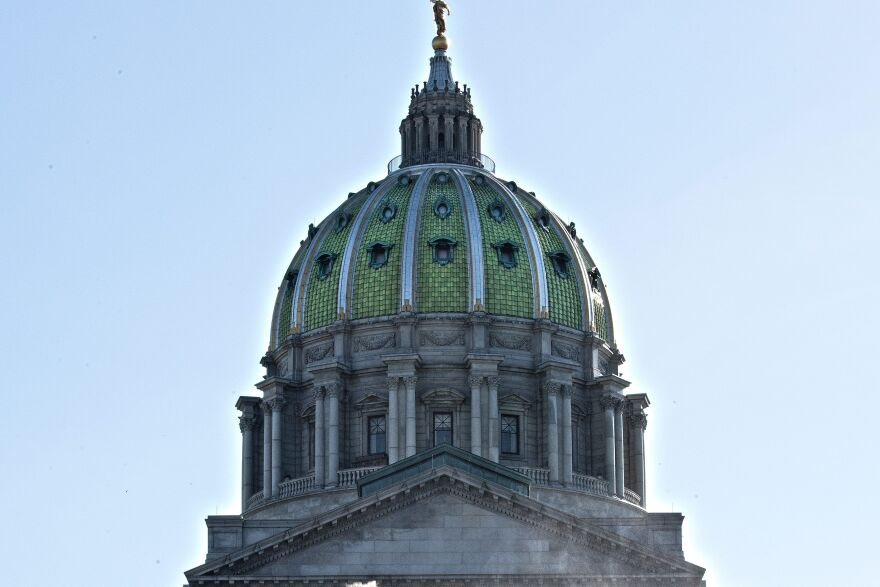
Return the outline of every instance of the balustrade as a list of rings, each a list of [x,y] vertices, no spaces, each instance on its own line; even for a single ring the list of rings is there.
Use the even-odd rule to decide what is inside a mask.
[[[285,498],[303,494],[312,491],[316,489],[315,482],[315,476],[313,472],[311,475],[286,481],[280,484],[281,491],[280,498]]]
[[[258,505],[262,502],[264,498],[263,491],[261,490],[253,495],[247,500],[246,505],[246,510],[250,510]]]
[[[362,468],[342,470],[338,472],[338,487],[346,487],[355,486],[358,480],[367,475],[377,470],[382,467],[366,467]]]
[[[641,506],[642,502],[641,496],[635,492],[627,488],[625,491],[625,499],[626,501],[636,505]]]
[[[549,484],[550,478],[550,473],[549,469],[542,469],[527,467],[512,467],[513,470],[527,477],[536,484],[541,485],[545,485]]]
[[[575,489],[587,493],[603,496],[608,496],[612,493],[610,493],[608,481],[594,477],[575,473],[572,476],[572,482]]]

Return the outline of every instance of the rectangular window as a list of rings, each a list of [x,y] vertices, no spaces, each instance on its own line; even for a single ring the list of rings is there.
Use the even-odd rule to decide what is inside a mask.
[[[383,415],[379,416],[372,416],[368,418],[368,454],[382,454],[386,452],[386,417]]]
[[[519,454],[520,451],[519,446],[519,416],[513,415],[501,414],[501,452],[508,454]]]
[[[439,446],[445,444],[452,444],[453,422],[452,413],[434,413],[434,424],[433,428],[434,434],[434,446]]]

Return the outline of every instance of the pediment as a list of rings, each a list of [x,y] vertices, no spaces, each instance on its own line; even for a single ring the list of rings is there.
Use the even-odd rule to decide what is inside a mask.
[[[442,388],[434,390],[422,395],[422,402],[429,405],[458,405],[464,403],[466,396],[456,391],[449,389]]]
[[[311,521],[186,573],[191,586],[203,581],[239,585],[282,577],[289,585],[319,578],[343,579],[340,584],[376,577],[510,577],[505,583],[528,584],[540,578],[545,582],[591,579],[584,584],[594,584],[595,579],[616,577],[619,585],[699,585],[704,569],[648,548],[518,494],[444,466],[349,504]]]
[[[370,394],[353,404],[357,410],[366,410],[387,407],[388,403],[387,398],[374,394]]]
[[[511,393],[498,398],[498,402],[500,406],[513,407],[524,410],[530,406],[532,402],[517,394]]]

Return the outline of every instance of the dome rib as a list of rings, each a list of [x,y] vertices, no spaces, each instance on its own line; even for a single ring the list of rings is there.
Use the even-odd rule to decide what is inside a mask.
[[[475,197],[469,183],[462,172],[458,169],[452,169],[452,174],[457,184],[461,200],[464,204],[464,217],[468,246],[470,298],[469,303],[469,311],[476,311],[481,308],[485,301],[485,272],[480,221],[477,211]]]
[[[337,208],[334,212],[319,225],[318,231],[309,242],[305,258],[302,265],[302,269],[297,276],[291,313],[291,326],[298,331],[302,329],[306,294],[317,254],[330,231],[333,224],[330,220],[338,211],[347,205],[343,204]]]
[[[368,223],[365,220],[374,209],[377,202],[381,200],[393,185],[392,176],[388,176],[373,192],[362,206],[353,222],[353,227],[349,234],[340,268],[340,275],[337,296],[337,308],[338,314],[348,317],[350,312],[349,303],[350,298],[349,294],[352,272],[352,256],[356,254],[356,249]]]
[[[487,173],[483,175],[489,182],[500,196],[507,199],[509,205],[512,209],[521,233],[525,236],[525,241],[533,269],[532,273],[534,285],[534,318],[541,318],[547,310],[549,300],[547,283],[542,249],[538,238],[533,229],[532,225],[524,208],[521,203],[509,189],[493,175]]]
[[[551,211],[547,210],[556,231],[572,256],[578,275],[579,290],[581,298],[583,321],[583,330],[591,330],[594,323],[594,313],[591,296],[591,289],[589,276],[587,266],[579,248],[573,237],[558,215]]]
[[[402,239],[401,296],[401,306],[408,304],[411,306],[415,304],[415,297],[414,276],[416,272],[415,249],[420,213],[424,205],[428,185],[436,170],[426,169],[420,176],[412,192]]]

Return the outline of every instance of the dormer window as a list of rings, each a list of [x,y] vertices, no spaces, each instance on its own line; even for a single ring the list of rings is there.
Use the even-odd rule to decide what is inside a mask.
[[[560,251],[561,252],[555,252],[548,255],[555,271],[558,276],[562,278],[568,278],[570,274],[569,266],[570,258],[568,254]]]
[[[458,242],[448,237],[439,237],[428,241],[428,245],[432,247],[432,256],[433,262],[442,265],[446,265],[453,261],[454,255],[454,248]]]
[[[316,260],[317,278],[323,280],[330,276],[333,270],[333,267],[336,256],[335,254],[323,253]]]
[[[597,267],[593,267],[595,268],[590,269],[589,274],[592,289],[598,292],[600,288],[601,275]]]
[[[440,197],[437,201],[434,208],[435,215],[442,220],[446,219],[451,213],[451,205],[445,197]]]
[[[351,215],[347,213],[341,213],[337,216],[336,223],[336,231],[338,232],[344,230],[348,225],[351,219]]]
[[[397,210],[397,206],[392,202],[385,202],[380,206],[378,214],[380,221],[384,224],[386,224],[394,219],[396,215]]]
[[[541,227],[545,229],[549,227],[550,223],[550,217],[548,213],[545,209],[541,209],[538,213],[535,218],[536,223]]]
[[[393,246],[392,244],[381,242],[375,242],[367,247],[370,267],[374,269],[378,269],[384,266],[388,263],[390,250]]]
[[[507,239],[506,241],[497,242],[492,245],[496,250],[498,258],[499,264],[509,269],[517,266],[517,258],[518,246]]]
[[[488,213],[491,218],[499,223],[504,221],[505,217],[505,207],[500,201],[496,200],[488,206]]]

